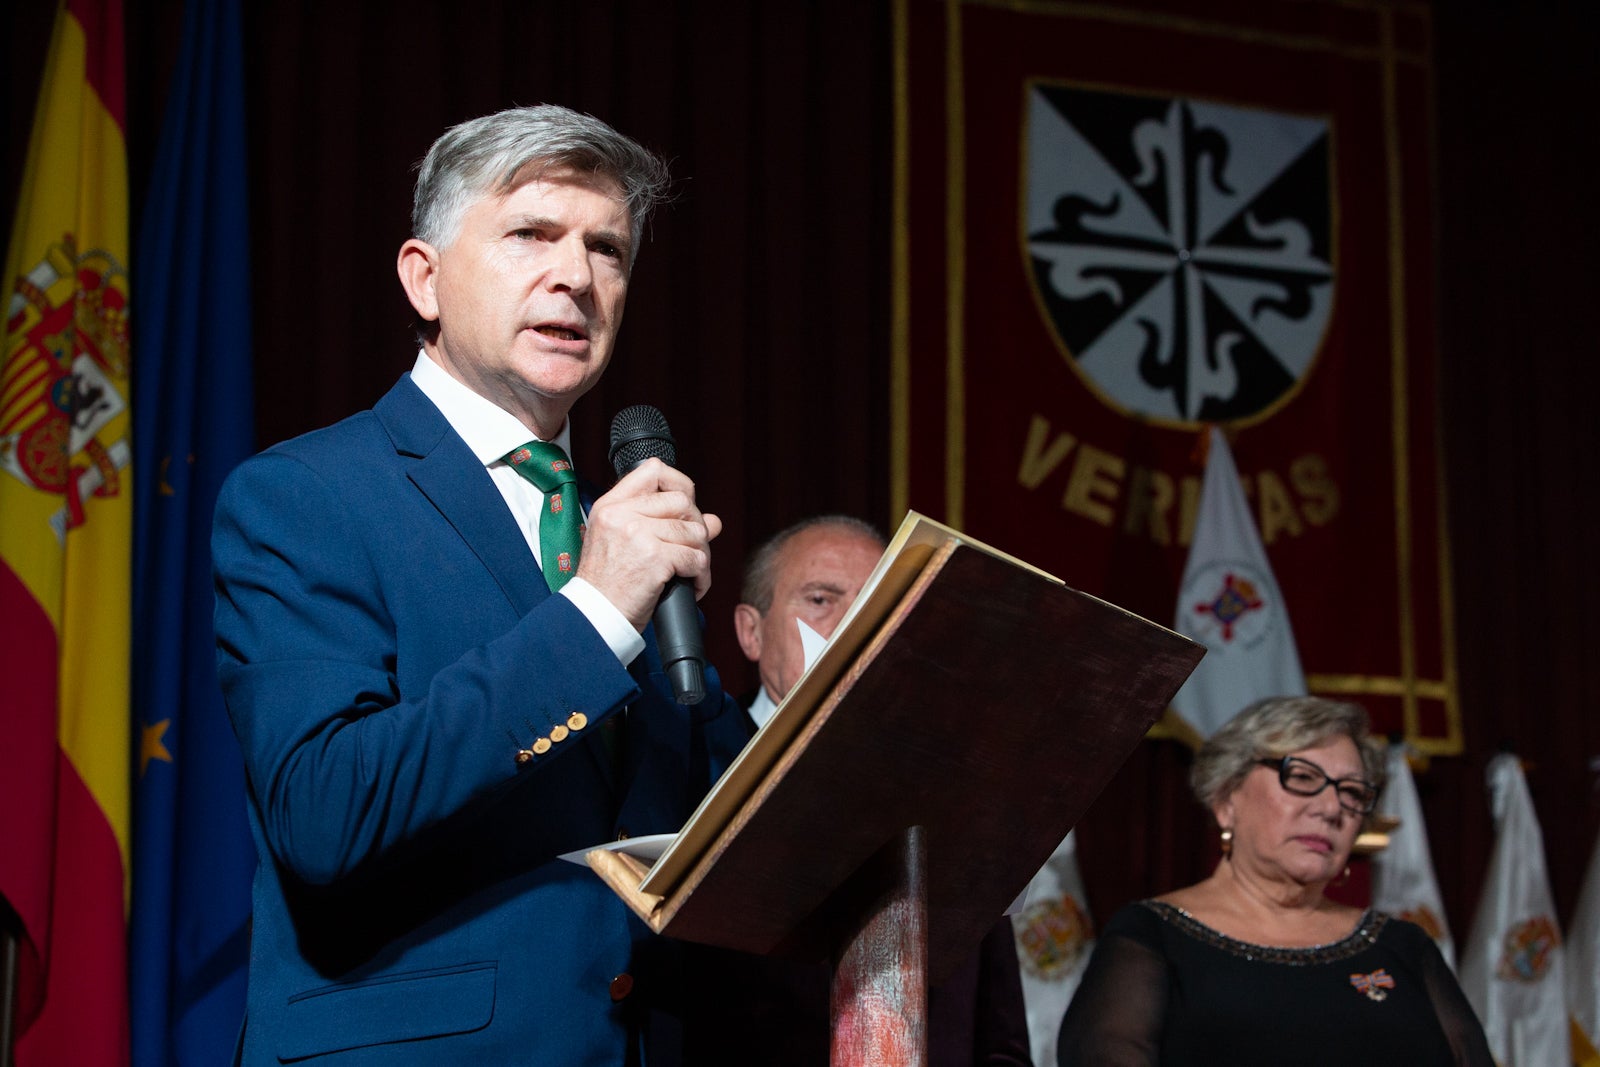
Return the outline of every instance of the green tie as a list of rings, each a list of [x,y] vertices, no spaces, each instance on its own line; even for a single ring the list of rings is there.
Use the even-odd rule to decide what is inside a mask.
[[[523,477],[545,493],[545,507],[540,519],[538,536],[543,574],[552,593],[559,590],[576,572],[584,531],[580,499],[573,467],[565,452],[558,446],[547,442],[531,441],[508,454],[506,461]]]

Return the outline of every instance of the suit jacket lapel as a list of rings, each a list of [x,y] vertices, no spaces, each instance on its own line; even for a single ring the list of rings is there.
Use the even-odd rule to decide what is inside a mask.
[[[520,617],[551,595],[542,573],[506,503],[476,457],[435,407],[406,375],[372,409],[392,439],[400,462],[406,466],[408,477],[451,524],[482,561]],[[614,788],[617,770],[602,743],[586,744],[608,783]],[[581,481],[580,489],[586,512],[596,497],[594,485]]]
[[[539,568],[507,506],[479,461],[442,415],[406,375],[373,408],[394,443],[398,457],[413,484],[424,494],[473,550],[510,601],[520,617],[550,594]]]

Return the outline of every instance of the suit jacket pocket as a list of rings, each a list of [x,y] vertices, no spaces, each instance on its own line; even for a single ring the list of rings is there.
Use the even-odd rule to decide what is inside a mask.
[[[479,963],[460,966],[394,974],[359,982],[325,987],[292,996],[288,1004],[278,1056],[286,1062],[343,1050],[474,1031],[486,1027],[493,1015],[497,964]]]

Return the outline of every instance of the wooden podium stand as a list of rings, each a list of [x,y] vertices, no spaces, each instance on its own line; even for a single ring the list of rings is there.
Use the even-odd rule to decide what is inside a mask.
[[[833,963],[833,1064],[926,1064],[925,989],[960,964],[1008,907],[1141,739],[1204,653],[1202,647],[913,514],[924,535],[908,547],[903,526],[858,608],[653,867],[614,850],[590,852],[588,863],[654,930],[674,937],[742,951]]]

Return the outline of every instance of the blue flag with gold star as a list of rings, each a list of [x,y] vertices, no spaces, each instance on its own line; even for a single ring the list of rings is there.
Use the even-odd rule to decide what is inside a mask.
[[[182,41],[134,252],[138,284],[134,293],[136,455],[134,625],[134,794],[130,976],[133,1067],[229,1063],[243,1016],[254,849],[248,828],[243,764],[216,682],[209,536],[215,499],[225,475],[253,449],[251,344],[242,41],[238,0],[187,4]]]

